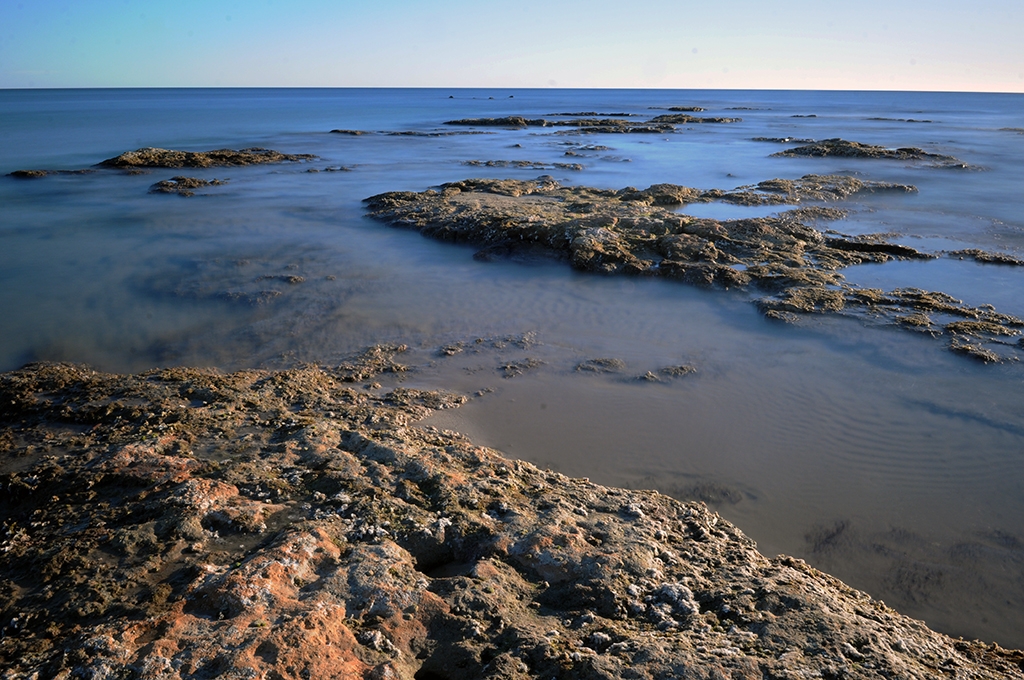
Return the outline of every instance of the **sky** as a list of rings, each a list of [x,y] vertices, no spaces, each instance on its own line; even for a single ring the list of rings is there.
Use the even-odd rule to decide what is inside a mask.
[[[0,0],[0,88],[69,87],[578,87],[891,90],[1024,92],[1024,0],[863,0],[843,2],[824,0],[691,0],[507,2],[461,0]]]

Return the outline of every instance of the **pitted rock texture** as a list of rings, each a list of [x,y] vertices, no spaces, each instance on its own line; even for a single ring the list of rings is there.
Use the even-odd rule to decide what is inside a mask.
[[[614,490],[503,458],[455,433],[413,426],[416,418],[465,401],[456,395],[399,388],[381,394],[356,385],[377,370],[401,371],[394,359],[402,347],[378,347],[340,368],[310,367],[283,372],[172,369],[112,376],[69,364],[36,364],[0,376],[3,535],[0,539],[0,678],[336,678],[467,679],[484,678],[1024,678],[1024,653],[942,636],[796,559],[763,557],[747,537],[701,504],[682,503],[653,492]]]
[[[705,190],[671,184],[657,184],[641,191],[632,187],[616,190],[562,186],[547,176],[534,181],[473,179],[441,185],[436,191],[383,193],[364,200],[371,216],[394,225],[412,228],[439,240],[471,243],[480,246],[479,259],[534,251],[566,259],[575,269],[602,273],[661,276],[700,286],[753,287],[769,294],[756,302],[769,318],[793,322],[801,314],[845,314],[872,323],[882,322],[945,339],[950,349],[989,363],[1014,359],[1020,346],[1005,339],[1020,334],[1024,320],[998,312],[991,305],[971,306],[943,293],[906,287],[888,292],[847,285],[840,271],[849,265],[938,257],[876,236],[849,237],[821,231],[808,223],[842,218],[845,212],[831,204],[860,193],[881,191],[916,192],[913,186],[868,181],[841,175],[807,175],[797,179],[774,179],[730,190]],[[769,217],[732,220],[701,219],[674,212],[681,205],[715,201],[746,205],[778,205],[827,202],[831,205],[807,205]],[[980,322],[967,334],[956,322]]]

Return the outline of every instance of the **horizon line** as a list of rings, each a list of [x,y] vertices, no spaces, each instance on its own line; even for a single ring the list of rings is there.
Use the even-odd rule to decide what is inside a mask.
[[[0,86],[0,91],[110,90],[254,90],[258,89],[303,90],[379,89],[458,90],[526,91],[541,90],[609,90],[662,91],[710,91],[795,92],[835,92],[953,94],[978,94],[1023,95],[1024,91],[984,90],[930,90],[924,89],[814,88],[712,87],[629,87],[607,86],[455,86],[433,85],[226,85],[129,85],[125,86],[48,86],[9,87]]]

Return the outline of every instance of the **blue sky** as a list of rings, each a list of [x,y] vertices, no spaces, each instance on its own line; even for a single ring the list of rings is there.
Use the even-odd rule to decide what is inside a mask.
[[[827,2],[823,0],[728,0],[619,2],[563,0],[549,3],[500,3],[487,0],[379,0],[360,2],[313,0],[176,0],[0,0],[0,87],[292,86],[613,87],[934,90],[1024,92],[1024,0],[964,0]]]

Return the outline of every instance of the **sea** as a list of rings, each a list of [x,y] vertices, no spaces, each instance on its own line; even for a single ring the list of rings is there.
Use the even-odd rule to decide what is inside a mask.
[[[76,361],[104,371],[131,372],[176,365],[276,369],[312,363],[333,365],[375,343],[405,344],[408,371],[380,382],[457,391],[472,397],[464,407],[431,415],[422,425],[455,429],[507,455],[592,481],[705,501],[755,540],[763,553],[794,555],[941,631],[1024,649],[1024,382],[1024,348],[1008,337],[1003,364],[985,364],[949,351],[947,341],[856,318],[814,315],[792,325],[766,319],[754,303],[761,291],[703,289],[653,278],[605,276],[574,271],[563,261],[534,257],[476,259],[470,245],[437,242],[366,217],[363,199],[385,191],[419,191],[471,177],[530,179],[547,174],[563,184],[617,189],[663,183],[727,190],[769,179],[833,173],[915,185],[919,192],[862,194],[843,202],[847,218],[821,226],[849,236],[874,234],[942,257],[852,267],[842,272],[851,284],[877,288],[919,287],[1024,318],[1024,268],[950,257],[950,251],[973,248],[1024,258],[1024,95],[902,92],[512,89],[78,89],[74,90],[0,90],[0,371],[37,361]],[[79,170],[140,146],[197,151],[259,147],[318,157],[303,163],[126,173],[110,170],[22,179],[7,174],[26,169]],[[740,118],[737,122],[690,124],[659,134],[585,134],[569,128],[454,127],[448,120],[518,115],[559,120],[578,114],[611,114],[642,122],[673,107],[701,107],[691,115]],[[919,161],[772,156],[805,140],[830,138],[954,156],[962,168]],[[684,206],[682,213],[723,220],[772,214],[781,208],[711,204]],[[178,175],[223,180],[188,197],[149,193],[152,184]],[[661,367],[683,365],[697,369],[684,377],[652,381]],[[615,373],[579,370],[593,359],[614,359]],[[525,167],[470,162],[528,161]]]

